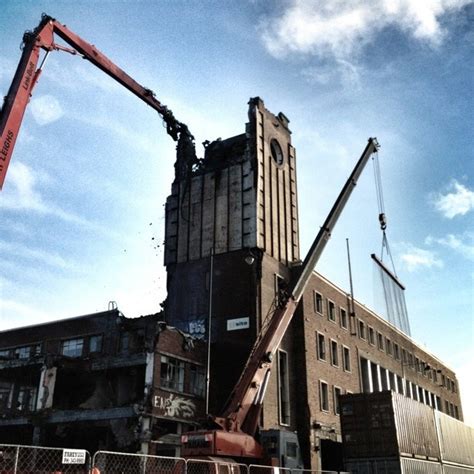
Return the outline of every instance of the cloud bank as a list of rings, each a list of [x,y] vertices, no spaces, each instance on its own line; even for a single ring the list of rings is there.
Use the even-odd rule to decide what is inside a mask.
[[[473,0],[425,0],[421,1],[407,0],[329,0],[318,1],[309,0],[289,0],[278,15],[268,16],[261,19],[258,29],[266,49],[275,57],[282,58],[295,53],[314,55],[322,57],[349,58],[363,46],[373,41],[378,32],[388,27],[395,27],[414,39],[436,46],[441,43],[446,33],[440,21],[445,14],[458,11]]]
[[[413,272],[423,268],[442,268],[444,265],[442,260],[438,258],[435,252],[417,247],[410,244],[404,244],[405,250],[400,254],[400,259],[408,272]]]

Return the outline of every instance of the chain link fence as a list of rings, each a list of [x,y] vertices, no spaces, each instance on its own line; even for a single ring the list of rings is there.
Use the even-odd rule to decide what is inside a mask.
[[[90,472],[91,464],[91,456],[86,450],[53,448],[14,445],[0,444],[0,474],[86,474]]]
[[[251,465],[238,464],[230,460],[222,459],[202,460],[104,451],[97,451],[92,459],[88,451],[84,450],[0,444],[0,474],[337,474],[336,471],[320,471]]]

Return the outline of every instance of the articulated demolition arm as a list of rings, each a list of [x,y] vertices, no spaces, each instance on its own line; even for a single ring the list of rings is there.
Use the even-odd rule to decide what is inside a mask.
[[[39,78],[46,56],[38,67],[41,49],[47,51],[46,55],[55,50],[60,50],[79,55],[88,60],[122,85],[158,112],[166,124],[168,134],[176,141],[181,142],[181,146],[189,149],[189,143],[194,150],[193,138],[186,125],[176,120],[172,112],[157,100],[153,92],[139,84],[111,61],[94,46],[88,43],[72,32],[66,27],[47,15],[43,15],[41,22],[33,32],[26,32],[23,39],[24,43],[22,55],[14,77],[0,113],[0,189],[2,188],[6,173],[25,111],[33,90]],[[55,34],[70,45],[72,49],[54,43]]]
[[[231,395],[230,400],[222,418],[216,418],[216,422],[225,429],[240,430],[252,436],[255,434],[258,424],[259,416],[271,370],[273,358],[289,325],[314,269],[330,237],[336,223],[349,199],[358,179],[371,155],[376,152],[379,147],[376,138],[370,138],[365,149],[339,195],[314,241],[303,263],[299,277],[290,287],[286,304],[276,310],[264,332],[259,335],[243,372]]]

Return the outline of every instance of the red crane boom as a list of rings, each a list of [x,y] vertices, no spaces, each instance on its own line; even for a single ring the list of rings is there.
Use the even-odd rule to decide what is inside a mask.
[[[33,32],[27,31],[23,38],[23,52],[12,82],[0,113],[0,189],[2,189],[8,167],[26,109],[34,88],[39,79],[46,56],[42,60],[39,66],[41,50],[45,50],[47,55],[52,51],[59,50],[82,56],[118,82],[158,112],[166,124],[167,132],[175,141],[183,140],[187,144],[182,148],[194,150],[194,138],[189,131],[186,125],[176,120],[171,110],[157,100],[153,91],[142,86],[109,59],[93,45],[87,42],[50,16],[43,15],[42,20]],[[55,43],[55,34],[72,47],[68,48]]]

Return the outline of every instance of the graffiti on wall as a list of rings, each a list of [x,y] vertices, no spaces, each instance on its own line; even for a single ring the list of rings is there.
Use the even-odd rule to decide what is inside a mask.
[[[160,411],[162,415],[171,417],[180,418],[194,418],[196,411],[196,405],[192,400],[171,394],[166,397],[158,395],[154,395],[154,407]]]

